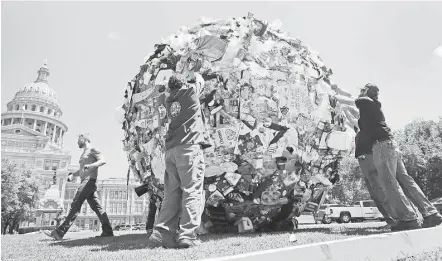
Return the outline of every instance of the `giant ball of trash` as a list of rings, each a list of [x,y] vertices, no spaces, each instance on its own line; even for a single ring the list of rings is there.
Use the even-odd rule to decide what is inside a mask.
[[[236,226],[239,231],[255,230],[293,219],[305,211],[315,212],[324,201],[335,183],[339,181],[337,170],[341,157],[352,150],[354,134],[353,122],[358,118],[357,110],[353,107],[340,104],[334,97],[339,93],[346,93],[331,81],[332,70],[326,66],[317,53],[281,29],[281,21],[270,23],[256,18],[250,13],[243,17],[217,20],[201,18],[196,26],[189,28],[183,27],[153,47],[154,51],[146,57],[137,75],[127,85],[124,104],[117,111],[118,120],[122,124],[125,135],[124,146],[132,172],[136,179],[147,186],[152,195],[163,198],[163,188],[165,141],[168,125],[166,111],[159,100],[171,75],[178,75],[191,84],[197,84],[203,87],[200,102],[206,125],[206,139],[211,146],[204,150],[205,167],[205,196],[204,227]],[[124,120],[120,115],[124,109]]]

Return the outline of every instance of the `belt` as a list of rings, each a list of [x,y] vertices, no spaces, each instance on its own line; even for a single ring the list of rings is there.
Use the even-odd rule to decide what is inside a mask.
[[[387,137],[389,138],[382,138],[374,140],[373,144],[377,144],[384,141],[391,141],[391,138]]]

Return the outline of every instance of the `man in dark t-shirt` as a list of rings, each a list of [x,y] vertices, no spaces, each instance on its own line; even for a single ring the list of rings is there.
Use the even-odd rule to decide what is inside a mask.
[[[373,84],[367,84],[361,91],[359,98],[354,103],[358,107],[360,114],[360,126],[363,131],[363,135],[372,145],[373,157],[373,161],[379,177],[379,183],[386,194],[388,205],[387,210],[392,218],[398,221],[398,229],[403,230],[420,228],[420,224],[417,221],[418,215],[414,209],[412,203],[416,205],[424,218],[423,227],[432,227],[442,223],[442,217],[425,196],[419,187],[412,178],[408,174],[403,163],[401,154],[394,140],[390,129],[386,123],[384,115],[381,109],[381,104],[378,100],[379,88]],[[337,99],[342,103],[349,99]]]
[[[200,225],[204,202],[203,184],[205,167],[202,146],[205,141],[204,136],[205,126],[201,114],[200,95],[202,87],[199,83],[189,84],[185,79],[180,79],[178,75],[172,75],[168,81],[167,98],[161,99],[165,104],[159,105],[165,107],[167,112],[168,130],[166,137],[166,147],[165,158],[166,168],[164,180],[165,192],[157,222],[149,239],[152,244],[169,248],[186,248],[198,245],[200,243],[196,238],[196,230]],[[176,233],[178,241],[176,245],[175,239]]]

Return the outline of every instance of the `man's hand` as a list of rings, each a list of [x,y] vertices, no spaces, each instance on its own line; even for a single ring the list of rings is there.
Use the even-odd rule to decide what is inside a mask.
[[[69,173],[67,179],[68,182],[72,182],[74,178],[73,173]]]
[[[87,164],[83,167],[83,171],[87,171],[92,169],[95,167],[91,164]]]

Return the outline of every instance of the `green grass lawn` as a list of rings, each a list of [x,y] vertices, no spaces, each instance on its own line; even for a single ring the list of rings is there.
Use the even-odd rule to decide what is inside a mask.
[[[196,248],[183,250],[151,249],[147,241],[147,236],[144,231],[115,232],[116,237],[97,239],[93,237],[99,233],[93,232],[82,232],[68,233],[63,241],[54,241],[41,233],[18,235],[6,235],[1,237],[1,260],[24,260],[28,261],[39,260],[103,260],[107,261],[114,260],[153,260],[157,261],[166,260],[194,260],[224,256],[270,249],[292,246],[347,238],[360,235],[370,235],[388,232],[379,228],[386,223],[358,223],[343,225],[339,224],[323,225],[301,225],[295,233],[297,242],[289,242],[289,237],[294,232],[237,235],[239,234],[207,235],[202,236],[203,245]],[[402,259],[406,261],[427,261],[436,259]],[[428,254],[442,256],[441,249]]]

